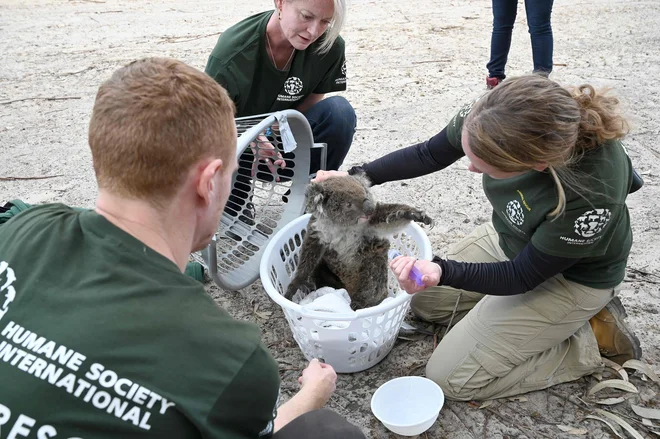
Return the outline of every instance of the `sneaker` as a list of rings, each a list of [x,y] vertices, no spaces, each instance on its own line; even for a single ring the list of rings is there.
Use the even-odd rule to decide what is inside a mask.
[[[502,79],[495,77],[487,77],[486,80],[487,89],[492,89],[497,86],[501,81],[502,83]]]
[[[596,338],[601,355],[621,365],[631,359],[640,359],[642,355],[642,351],[639,340],[634,334],[624,321],[627,315],[623,306],[619,298],[615,297],[599,312],[593,317],[589,321]]]

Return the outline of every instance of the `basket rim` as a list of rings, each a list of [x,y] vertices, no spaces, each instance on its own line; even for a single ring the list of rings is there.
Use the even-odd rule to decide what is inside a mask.
[[[306,317],[331,321],[350,321],[383,313],[411,300],[413,296],[400,289],[393,299],[375,306],[358,310],[351,313],[334,313],[317,311],[313,311],[306,308],[287,299],[277,291],[270,278],[269,273],[269,259],[267,256],[273,252],[278,237],[282,234],[288,233],[292,229],[300,226],[300,224],[308,222],[311,215],[309,213],[300,216],[283,227],[272,237],[264,250],[260,263],[260,277],[263,286],[270,298],[284,309],[298,313]],[[408,225],[417,230],[423,241],[419,243],[422,248],[428,250],[423,252],[422,258],[426,260],[431,260],[432,256],[432,249],[430,240],[424,231],[418,224],[412,222]]]

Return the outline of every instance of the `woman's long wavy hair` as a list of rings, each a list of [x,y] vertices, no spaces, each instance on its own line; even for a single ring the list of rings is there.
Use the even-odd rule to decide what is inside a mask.
[[[532,74],[508,79],[476,101],[464,124],[470,149],[478,158],[504,172],[517,172],[530,170],[539,165],[546,165],[556,184],[559,200],[557,206],[550,215],[556,217],[562,214],[565,208],[566,200],[563,182],[571,186],[581,186],[570,168],[584,153],[597,148],[607,141],[624,137],[628,130],[628,124],[618,111],[619,99],[607,95],[607,90],[596,91],[591,85],[567,88],[541,75]]]

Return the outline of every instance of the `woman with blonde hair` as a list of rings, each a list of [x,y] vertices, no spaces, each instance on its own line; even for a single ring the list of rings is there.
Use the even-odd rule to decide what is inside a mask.
[[[602,368],[601,354],[619,363],[642,356],[639,341],[624,323],[625,313],[618,297],[633,238],[625,198],[635,188],[632,164],[621,142],[628,126],[617,110],[618,100],[586,84],[570,90],[539,74],[509,79],[462,109],[443,131],[427,141],[390,154],[348,172],[364,172],[376,184],[424,175],[444,168],[465,155],[470,160],[468,170],[483,174],[484,191],[493,208],[492,221],[477,227],[472,233],[449,249],[447,257],[424,261],[402,256],[390,263],[403,289],[414,295],[411,306],[417,317],[442,324],[457,323],[438,346],[427,366],[427,376],[437,382],[451,399],[463,400],[500,398],[545,388],[596,372]],[[424,286],[419,286],[407,279],[413,266],[423,273]],[[316,178],[323,179],[340,173],[326,172]]]
[[[227,29],[219,38],[208,60],[205,71],[227,90],[235,104],[237,117],[249,116],[289,109],[294,109],[303,113],[309,121],[316,143],[327,143],[327,169],[339,169],[351,145],[356,125],[355,111],[348,101],[340,96],[325,98],[325,94],[346,90],[346,66],[344,41],[339,35],[346,18],[346,0],[274,0],[275,10],[271,10],[249,17]],[[285,163],[275,150],[268,156],[261,150],[259,159],[275,173],[275,165],[283,167]],[[319,157],[315,149],[311,173],[318,171]]]

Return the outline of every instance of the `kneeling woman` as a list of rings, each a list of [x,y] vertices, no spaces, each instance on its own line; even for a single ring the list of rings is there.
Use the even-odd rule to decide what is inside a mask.
[[[538,74],[509,79],[462,109],[445,129],[428,141],[394,152],[361,167],[375,184],[421,176],[444,168],[465,155],[470,160],[469,171],[482,173],[484,191],[493,208],[492,221],[476,228],[471,234],[450,248],[446,259],[435,257],[433,262],[400,257],[390,263],[402,287],[413,295],[412,310],[423,319],[447,325],[456,306],[459,322],[440,343],[427,365],[427,376],[437,382],[450,398],[461,400],[498,398],[538,390],[601,370],[601,354],[619,362],[642,356],[638,340],[624,324],[625,313],[618,296],[633,238],[625,200],[633,184],[632,164],[620,141],[628,125],[617,112],[618,100],[595,91],[589,84],[570,90]],[[413,265],[423,272],[425,285],[420,287],[407,279]],[[321,174],[316,178],[325,179],[330,172]]]
[[[245,19],[226,30],[220,37],[208,60],[205,71],[226,89],[236,104],[237,117],[249,116],[289,109],[294,109],[303,113],[310,123],[315,143],[327,143],[327,169],[336,170],[342,163],[352,143],[356,122],[355,111],[345,97],[335,96],[324,99],[326,93],[346,91],[346,66],[344,42],[339,34],[345,20],[346,10],[345,0],[275,0],[276,9],[264,12]],[[268,164],[285,165],[275,150],[270,157],[263,157],[265,151],[260,151],[260,159]],[[313,157],[313,163],[310,173],[318,171],[318,158]]]

